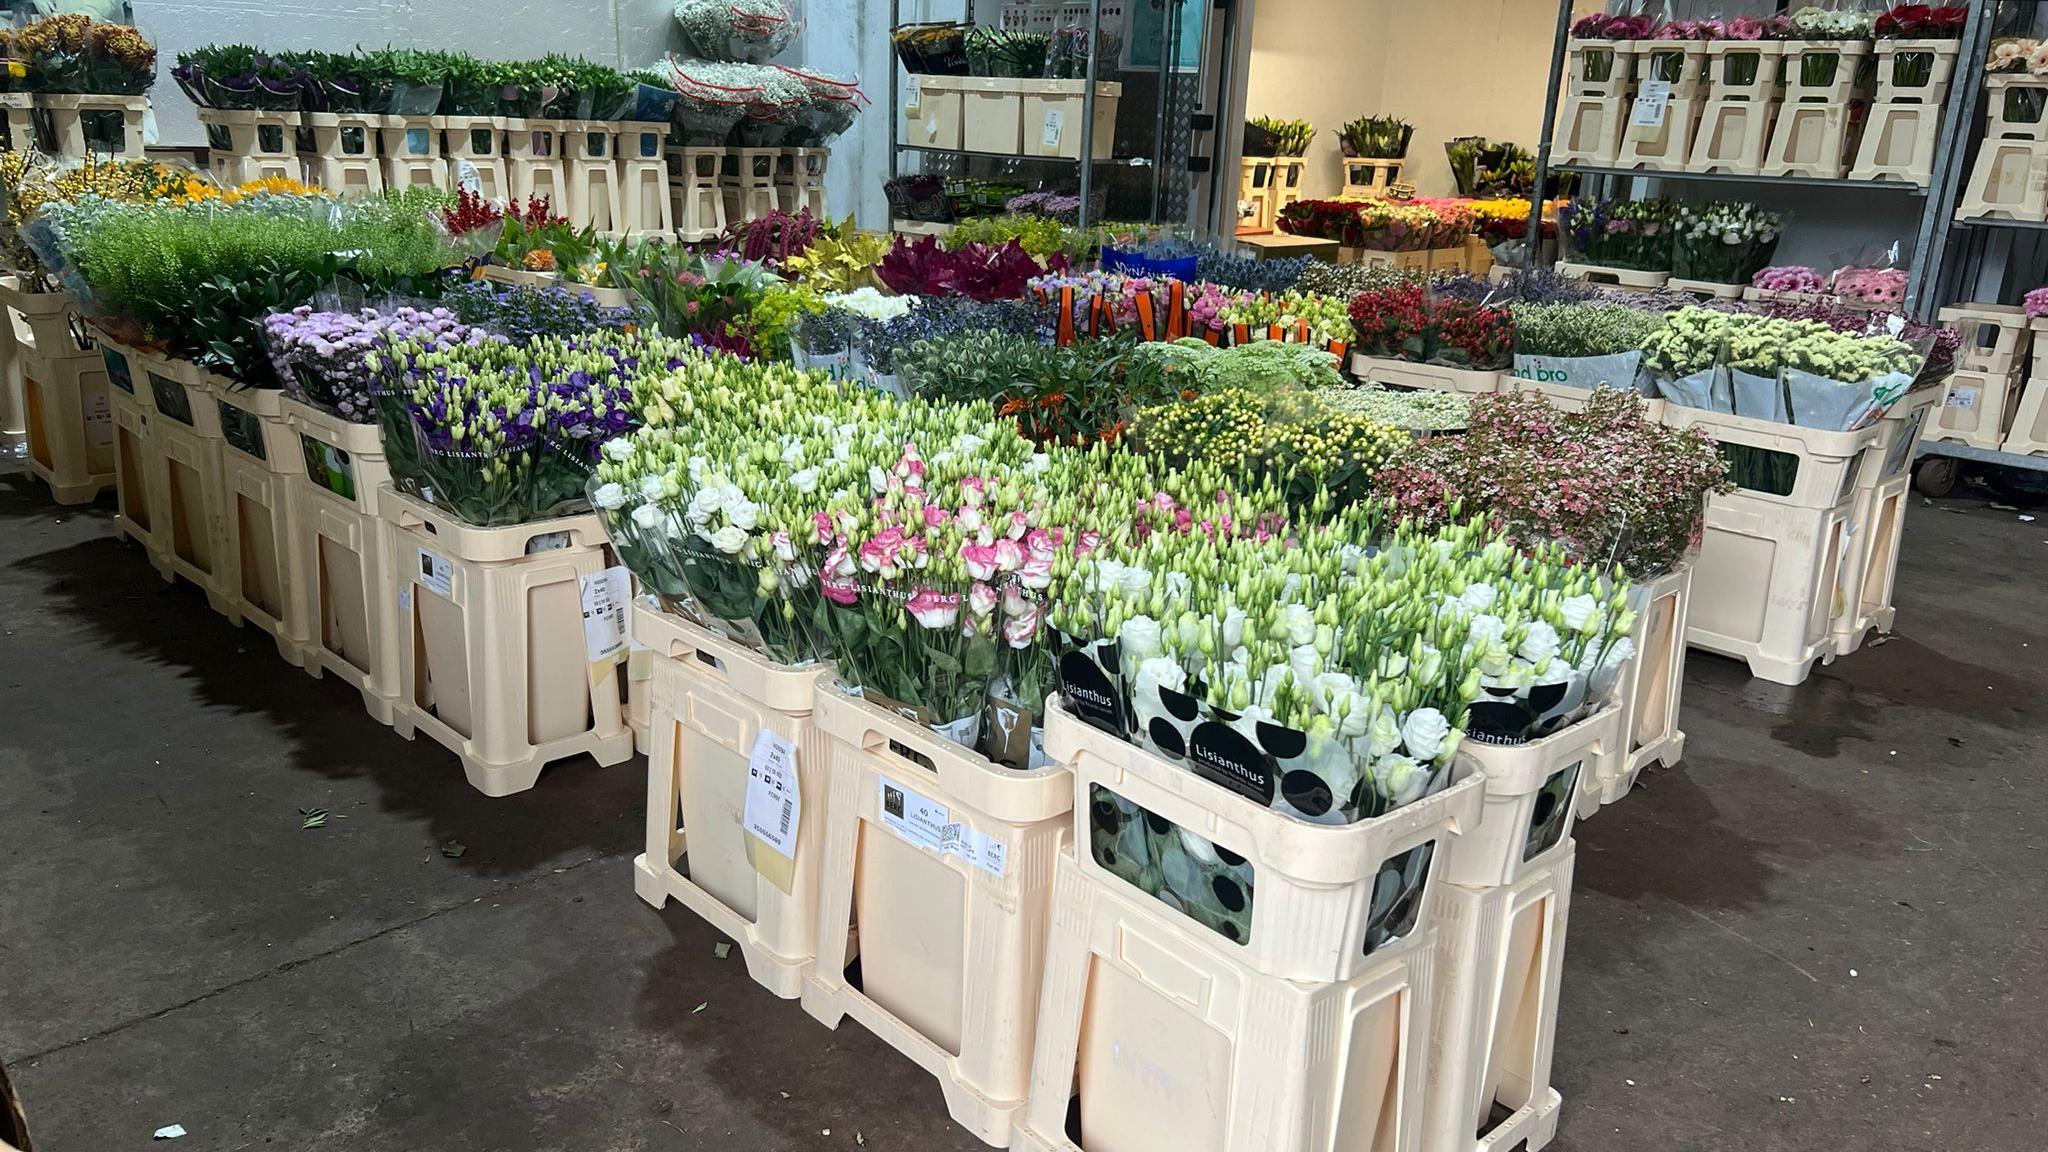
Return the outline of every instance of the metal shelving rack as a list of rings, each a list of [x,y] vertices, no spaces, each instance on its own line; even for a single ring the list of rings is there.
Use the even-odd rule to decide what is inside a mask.
[[[1930,321],[1941,304],[1949,242],[1958,225],[1953,219],[1964,173],[1965,150],[1979,124],[1975,113],[1984,88],[1984,72],[1997,0],[1973,0],[1961,39],[1959,55],[1936,143],[1932,182],[1927,188],[1898,182],[1742,176],[1649,169],[1624,169],[1551,163],[1551,152],[1566,65],[1566,43],[1573,18],[1573,0],[1560,0],[1536,161],[1537,177],[1531,199],[1532,219],[1540,219],[1548,176],[1552,171],[1573,171],[1601,180],[1667,180],[1681,183],[1773,185],[1784,187],[1823,187],[1865,196],[1912,196],[1922,198],[1908,272],[1906,311],[1918,320]]]
[[[1079,167],[1079,205],[1076,223],[1081,230],[1090,227],[1095,164],[1115,161],[1093,161],[1102,0],[1089,0],[1090,49],[1087,57],[1080,151],[1078,159],[971,152],[964,149],[937,149],[901,142],[903,83],[908,74],[896,54],[892,40],[890,56],[889,180],[904,175],[899,162],[905,152],[990,159],[1063,168],[1071,164]],[[902,0],[889,0],[891,34],[903,27]],[[963,0],[961,24],[974,27],[975,0]],[[897,217],[891,207],[889,228],[895,232],[898,221],[929,226],[929,222],[909,220]]]

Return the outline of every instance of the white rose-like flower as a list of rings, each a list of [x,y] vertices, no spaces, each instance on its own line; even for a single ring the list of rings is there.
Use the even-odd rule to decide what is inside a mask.
[[[592,495],[591,499],[594,506],[604,511],[613,511],[625,506],[626,494],[622,485],[615,483],[608,483],[599,487]]]
[[[721,504],[717,488],[713,486],[702,489],[693,497],[687,511],[688,516],[693,526],[700,528],[708,524],[721,508]]]
[[[729,555],[738,553],[746,544],[748,537],[745,531],[735,526],[728,525],[711,534],[710,541],[720,551]]]
[[[1162,652],[1161,625],[1148,616],[1141,615],[1124,622],[1118,636],[1124,659],[1142,662]]]
[[[1368,730],[1368,754],[1375,759],[1388,755],[1401,746],[1403,738],[1399,723],[1392,710],[1382,706],[1372,718]]]
[[[872,465],[869,470],[868,477],[871,489],[874,493],[879,494],[886,492],[888,485],[889,474],[878,465]]]
[[[1150,571],[1141,567],[1132,566],[1123,568],[1118,579],[1119,590],[1126,599],[1136,601],[1145,596],[1149,590],[1152,575]]]
[[[1285,609],[1285,616],[1288,641],[1294,645],[1304,645],[1313,643],[1316,627],[1313,612],[1302,604],[1288,604]]]
[[[1243,643],[1246,620],[1246,615],[1239,607],[1233,606],[1226,610],[1223,622],[1223,647],[1233,651],[1238,650]]]
[[[1545,621],[1537,620],[1526,625],[1526,635],[1523,643],[1516,654],[1540,670],[1559,649],[1561,639],[1553,627]]]
[[[1096,562],[1094,573],[1095,580],[1093,590],[1104,595],[1117,591],[1120,587],[1122,575],[1125,567],[1121,562],[1105,558]],[[956,517],[956,522],[965,517],[963,512],[961,517]]]
[[[1489,584],[1476,582],[1469,585],[1460,599],[1463,604],[1475,612],[1487,612],[1493,605],[1497,597],[1496,590]]]
[[[743,531],[750,531],[755,528],[758,522],[758,505],[743,498],[727,504],[724,510],[731,525]]]
[[[1559,611],[1566,627],[1577,632],[1584,632],[1598,613],[1598,601],[1590,594],[1581,594],[1563,599],[1558,605]]]
[[[665,485],[663,477],[651,475],[644,478],[642,482],[641,492],[643,499],[650,502],[660,500],[665,494]]]
[[[644,503],[634,508],[631,515],[634,522],[641,530],[649,532],[653,531],[663,518],[659,509],[653,504]]]
[[[789,477],[789,482],[799,493],[807,495],[814,493],[818,488],[820,481],[819,470],[813,467],[800,470]]]
[[[1186,682],[1186,674],[1179,662],[1168,656],[1160,655],[1147,658],[1139,664],[1136,682],[1140,697],[1146,697],[1160,689],[1179,691],[1184,689]]]
[[[1424,707],[1411,712],[1402,725],[1402,742],[1408,753],[1419,760],[1433,760],[1438,754],[1452,727],[1441,712],[1434,708]]]
[[[1370,699],[1354,690],[1341,694],[1333,687],[1328,678],[1340,674],[1325,673],[1324,686],[1329,693],[1332,715],[1342,713],[1342,719],[1338,726],[1339,733],[1346,738],[1355,739],[1366,735],[1373,719]]]
[[[1374,772],[1380,793],[1392,807],[1404,806],[1420,798],[1430,782],[1431,774],[1412,758],[1400,755],[1389,755],[1376,762]]]
[[[606,442],[603,449],[606,457],[615,462],[622,462],[630,458],[633,452],[633,444],[625,438],[615,438]]]

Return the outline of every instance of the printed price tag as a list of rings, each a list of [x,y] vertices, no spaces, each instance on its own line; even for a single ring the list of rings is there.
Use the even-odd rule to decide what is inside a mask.
[[[454,162],[455,179],[460,191],[466,191],[473,195],[481,195],[483,190],[480,171],[472,161],[457,158]]]
[[[1654,128],[1663,126],[1667,116],[1672,84],[1668,81],[1652,79],[1641,82],[1631,118],[1631,125]]]
[[[921,105],[921,76],[914,73],[909,76],[908,90],[906,101],[906,110],[916,111]]]
[[[452,562],[419,548],[417,570],[415,576],[416,582],[425,585],[445,598],[452,599],[452,581],[453,571]]]
[[[90,444],[100,447],[110,447],[115,441],[115,431],[109,396],[103,390],[84,395],[83,416],[87,440]]]
[[[608,663],[627,647],[627,610],[630,599],[630,579],[626,568],[616,565],[601,572],[581,575],[580,586],[587,659],[593,664]]]
[[[778,854],[794,859],[802,804],[796,769],[796,745],[763,728],[758,734],[750,756],[748,785],[743,818],[745,830]]]
[[[1947,407],[1964,410],[1974,410],[1977,394],[1972,391],[1951,391],[1946,398],[1945,403]]]
[[[1043,145],[1047,148],[1059,148],[1063,127],[1063,110],[1056,107],[1046,109],[1043,127]]]
[[[1005,874],[1007,856],[1003,844],[963,823],[950,822],[947,807],[885,777],[879,779],[879,806],[882,822],[907,840],[941,854],[954,856],[999,878]]]

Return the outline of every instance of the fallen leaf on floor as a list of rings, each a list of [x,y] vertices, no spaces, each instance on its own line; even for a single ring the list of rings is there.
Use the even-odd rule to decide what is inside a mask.
[[[708,1002],[698,1004],[692,1011],[692,1014],[702,1013],[708,1006]]]
[[[714,956],[719,959],[726,959],[730,954],[732,945],[727,942],[719,942],[714,945]]]
[[[441,844],[438,849],[444,857],[453,858],[461,858],[467,851],[466,845],[457,840],[452,839]]]
[[[299,812],[302,817],[302,829],[311,829],[324,827],[329,813],[323,809],[315,809],[299,808]]]
[[[152,1138],[159,1140],[168,1140],[180,1138],[187,1134],[182,1125],[174,1124],[156,1130]]]
[[[856,1145],[864,1147],[865,1143],[864,1137],[858,1130],[856,1133]]]

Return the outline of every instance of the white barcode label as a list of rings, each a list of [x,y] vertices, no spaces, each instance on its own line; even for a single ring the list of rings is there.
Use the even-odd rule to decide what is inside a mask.
[[[878,807],[883,824],[907,840],[941,854],[954,856],[999,878],[1004,876],[1006,868],[1006,849],[1002,843],[964,823],[950,821],[947,807],[886,777],[879,779]]]
[[[921,104],[921,78],[919,74],[911,73],[908,79],[908,89],[905,108],[914,114]]]
[[[1658,79],[1652,79],[1641,82],[1631,118],[1631,125],[1654,128],[1661,127],[1666,119],[1672,86],[1670,82]]]
[[[416,582],[425,585],[443,597],[452,599],[453,566],[451,561],[419,548]]]
[[[780,855],[794,859],[802,803],[796,768],[796,745],[763,728],[758,734],[749,759],[749,774],[743,818],[745,830]]]
[[[1946,407],[1967,410],[1974,410],[1977,394],[1972,391],[1951,391],[1946,399]]]
[[[631,587],[628,570],[622,566],[615,566],[599,572],[581,575],[580,586],[587,659],[593,664],[611,661],[627,647],[627,609],[630,601]]]
[[[1063,127],[1063,110],[1056,107],[1046,109],[1043,127],[1043,145],[1047,148],[1059,148]]]

